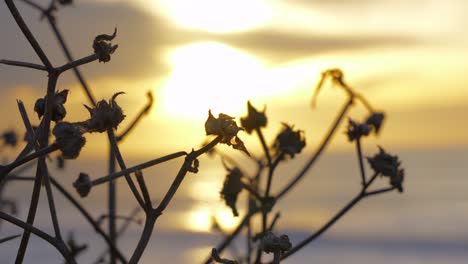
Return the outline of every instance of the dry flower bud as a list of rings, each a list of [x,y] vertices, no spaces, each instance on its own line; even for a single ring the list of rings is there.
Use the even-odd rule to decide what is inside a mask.
[[[292,245],[287,235],[282,235],[278,237],[271,232],[269,230],[263,237],[261,241],[262,248],[264,252],[269,253],[273,253],[278,252],[282,254],[292,248]]]
[[[374,128],[375,134],[378,134],[382,125],[383,121],[385,116],[383,112],[373,112],[367,119],[365,123],[370,126]]]
[[[86,197],[90,191],[92,187],[92,182],[88,174],[84,173],[80,173],[78,179],[73,183],[73,187],[75,188],[81,197]]]
[[[17,145],[17,141],[18,141],[16,132],[12,130],[11,130],[4,132],[2,135],[3,141],[4,139],[4,144],[7,145],[14,147]]]
[[[90,119],[82,123],[83,127],[89,132],[104,132],[108,129],[112,128],[116,129],[125,117],[121,108],[116,102],[115,99],[118,95],[123,94],[123,91],[118,93],[114,94],[112,98],[107,102],[104,100],[99,101],[96,105],[95,108],[91,108],[85,105],[90,114]]]
[[[357,123],[351,119],[349,119],[349,123],[347,128],[347,132],[346,133],[350,142],[355,141],[353,140],[359,139],[363,136],[368,136],[371,130],[369,126],[367,124],[363,124]]]
[[[232,209],[234,217],[239,215],[236,207],[236,203],[238,195],[242,190],[242,183],[241,179],[242,177],[242,173],[239,168],[235,168],[231,170],[230,169],[229,174],[227,174],[224,182],[223,187],[220,193],[221,194],[221,198],[225,200],[226,205],[230,207]]]
[[[86,140],[83,136],[83,131],[79,125],[67,122],[60,122],[53,128],[53,134],[56,138],[55,142],[60,148],[62,155],[64,159],[74,159],[79,156],[80,151],[85,144]]]
[[[93,47],[94,51],[99,57],[99,62],[105,62],[103,63],[110,61],[111,57],[110,55],[113,54],[118,47],[118,45],[113,45],[109,42],[112,40],[116,37],[117,29],[116,27],[112,35],[103,34],[96,36],[93,42]]]
[[[65,110],[64,104],[66,103],[69,90],[62,90],[64,91],[59,91],[54,94],[53,104],[52,109],[52,113],[51,120],[56,122],[60,121],[64,119],[66,115],[66,108]],[[34,107],[34,111],[38,114],[39,119],[45,114],[46,97],[37,100]]]
[[[205,130],[207,135],[215,135],[221,137],[220,143],[223,143],[233,147],[235,149],[240,150],[244,152],[250,156],[250,155],[241,139],[237,135],[238,132],[243,129],[237,126],[236,121],[235,123],[234,118],[225,114],[220,113],[216,119],[212,114],[210,109],[209,116],[205,123]]]
[[[376,173],[380,173],[384,176],[392,177],[397,175],[400,164],[400,161],[398,160],[398,156],[393,156],[387,153],[383,148],[379,146],[379,153],[375,155],[372,157],[368,157],[367,159],[372,168]]]
[[[284,128],[278,135],[274,144],[274,148],[279,152],[283,152],[286,154],[290,155],[291,158],[294,158],[295,154],[300,153],[306,144],[304,134],[305,133],[301,130],[294,131],[292,126],[283,123]]]
[[[265,109],[261,112],[260,112],[252,106],[250,101],[248,101],[247,105],[248,113],[247,117],[243,118],[241,118],[241,123],[242,127],[246,130],[246,132],[250,134],[253,130],[258,129],[267,125],[267,119],[265,113]]]

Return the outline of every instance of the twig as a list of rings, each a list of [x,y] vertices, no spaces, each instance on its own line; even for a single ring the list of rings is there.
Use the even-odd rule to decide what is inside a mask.
[[[1,61],[0,59],[0,64],[4,64],[6,65],[22,67],[34,69],[43,71],[47,71],[48,70],[45,66],[32,63],[26,62],[15,61],[2,59]]]
[[[14,235],[2,238],[1,240],[0,238],[0,244],[5,243],[3,242],[7,242],[9,241],[17,238],[21,236],[21,234],[17,234],[19,235]]]
[[[362,185],[365,186],[366,180],[364,165],[363,161],[363,157],[361,147],[360,137],[356,138],[356,149],[357,151],[359,164],[360,172],[361,177]]]
[[[286,194],[305,176],[307,172],[310,168],[315,162],[324,150],[328,144],[345,115],[348,110],[353,103],[353,99],[350,97],[343,107],[339,114],[335,119],[327,135],[320,144],[315,152],[310,159],[305,165],[295,178],[276,195],[276,198],[279,199],[283,197]]]
[[[183,156],[188,154],[184,151],[182,151],[171,154],[155,159],[151,160],[135,166],[122,170],[118,172],[115,172],[106,176],[101,177],[96,179],[91,182],[93,186],[101,184],[111,180],[113,180],[125,175],[133,173],[139,170],[142,170],[155,165]]]
[[[76,264],[76,261],[74,260],[65,244],[60,240],[51,236],[37,228],[18,219],[5,213],[0,211],[0,218],[5,220],[21,228],[29,233],[32,233],[36,235],[49,243],[55,247],[70,264]]]
[[[112,128],[111,128],[107,130],[108,137],[111,145],[111,148],[121,169],[121,170],[125,171],[127,169],[125,163],[121,154]],[[144,202],[134,183],[129,174],[130,173],[125,173],[124,175],[128,185],[130,188],[135,198],[142,208],[144,208]]]
[[[97,54],[93,54],[80,59],[70,62],[62,66],[57,68],[57,71],[61,73],[71,69],[77,68],[78,66],[92,62],[99,59],[99,55]]]
[[[150,90],[148,93],[147,91],[148,102],[147,104],[139,113],[134,119],[131,123],[121,134],[116,136],[118,142],[119,142],[125,139],[127,135],[131,132],[142,118],[144,116],[149,113],[150,110],[154,102],[154,99],[152,94]]]

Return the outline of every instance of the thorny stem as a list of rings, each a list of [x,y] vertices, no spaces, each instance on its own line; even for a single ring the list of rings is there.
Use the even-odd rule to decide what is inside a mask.
[[[107,130],[108,137],[111,145],[111,148],[113,151],[117,161],[122,171],[127,169],[125,163],[118,147],[114,132],[112,128],[111,128]],[[145,207],[144,202],[134,183],[129,174],[130,173],[125,173],[124,175],[127,182],[131,190],[137,201],[143,209]]]
[[[281,198],[286,194],[305,176],[307,172],[310,168],[315,162],[324,150],[328,144],[345,115],[353,103],[353,99],[354,98],[350,97],[343,107],[341,111],[334,121],[327,135],[323,140],[313,155],[303,168],[293,180],[278,193],[277,200]]]
[[[46,55],[29,29],[15,5],[13,1],[14,0],[5,0],[5,2],[16,22],[20,28],[22,32],[27,39],[30,44],[39,58],[47,69],[48,71],[52,71],[53,67]]]
[[[130,174],[139,170],[142,170],[149,167],[177,158],[188,154],[184,151],[181,151],[171,154],[152,160],[146,162],[126,169],[121,171],[112,173],[106,176],[101,177],[96,179],[92,181],[92,185],[95,186],[106,182],[112,180],[116,179],[127,174]]]
[[[16,218],[5,213],[0,211],[0,218],[9,222],[21,228],[29,233],[32,233],[36,235],[49,243],[55,247],[62,255],[67,261],[67,263],[76,264],[76,262],[66,246],[61,240],[55,238],[35,227]]]
[[[47,71],[47,69],[45,66],[33,63],[17,61],[8,60],[2,59],[1,61],[0,59],[0,64],[4,64],[6,65],[22,67],[34,69],[38,70]]]

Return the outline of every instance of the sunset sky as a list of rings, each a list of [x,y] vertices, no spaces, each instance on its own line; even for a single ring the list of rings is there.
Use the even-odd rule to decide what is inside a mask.
[[[222,112],[238,118],[246,113],[246,101],[250,99],[259,109],[266,105],[270,120],[266,135],[272,139],[283,121],[306,131],[308,142],[317,142],[328,126],[331,118],[345,99],[342,92],[329,86],[320,94],[317,109],[310,109],[310,100],[321,71],[335,66],[342,69],[349,84],[368,98],[375,108],[383,110],[389,115],[378,143],[403,148],[424,148],[464,146],[468,145],[468,126],[465,121],[468,110],[468,77],[465,73],[468,65],[468,20],[465,15],[468,5],[464,0],[439,1],[431,0],[394,0],[270,1],[258,0],[224,1],[208,0],[192,1],[173,0],[161,1],[78,1],[74,6],[61,9],[58,15],[58,23],[76,58],[87,56],[92,52],[91,41],[99,33],[110,33],[117,25],[119,48],[109,63],[94,63],[81,67],[98,98],[109,98],[114,92],[123,91],[127,93],[118,100],[124,108],[129,121],[144,104],[146,90],[152,90],[157,101],[150,115],[123,146],[127,153],[140,154],[185,149],[197,146],[205,139],[203,125],[209,108],[216,114]],[[23,130],[16,109],[16,99],[23,99],[36,122],[32,109],[35,99],[44,95],[46,77],[43,73],[1,65],[0,84],[3,90],[1,111],[12,113],[3,118],[2,127]],[[1,58],[34,62],[39,62],[2,2],[0,8]],[[28,23],[55,65],[65,63],[64,58],[46,23],[38,23],[39,14],[23,4],[17,3]],[[61,78],[58,89],[71,89],[67,107],[70,121],[84,119],[88,113],[81,105],[87,102],[73,75],[69,72]],[[102,148],[89,144],[87,155],[100,152]],[[362,119],[362,107],[358,107],[349,116]],[[338,150],[346,144],[344,137],[336,142]],[[88,142],[98,142],[100,135],[90,135]],[[253,140],[251,148],[257,149],[258,144]]]
[[[405,194],[366,205],[334,233],[344,237],[373,238],[384,243],[381,251],[393,258],[395,252],[385,244],[390,236],[398,243],[408,238],[407,243],[429,242],[429,247],[408,254],[423,255],[434,263],[447,262],[431,256],[449,252],[433,243],[451,239],[466,246],[466,234],[460,231],[466,222],[466,153],[468,146],[468,2],[463,0],[181,0],[75,0],[73,6],[58,9],[57,23],[76,59],[91,55],[94,36],[119,30],[113,43],[120,45],[109,63],[95,62],[79,67],[97,98],[108,100],[115,93],[125,91],[117,100],[127,116],[116,132],[121,132],[145,105],[147,91],[154,93],[155,103],[150,113],[120,146],[128,165],[165,154],[199,147],[207,139],[204,126],[210,108],[213,114],[224,113],[239,118],[245,115],[247,99],[259,109],[267,108],[268,124],[265,133],[268,143],[273,141],[283,122],[305,131],[307,146],[303,152],[311,152],[318,145],[346,98],[343,91],[327,82],[318,97],[317,107],[311,108],[311,99],[322,71],[332,68],[342,68],[347,83],[370,101],[374,108],[387,114],[380,137],[366,137],[363,147],[366,156],[376,151],[378,144],[405,158]],[[288,201],[278,206],[282,212],[291,213],[284,227],[305,230],[319,227],[361,186],[352,173],[358,174],[356,157],[349,154],[356,148],[346,140],[344,122],[328,148],[333,155],[318,165],[317,179],[305,179]],[[179,228],[200,233],[208,233],[213,215],[224,229],[232,229],[238,221],[220,199],[219,192],[226,172],[216,159],[212,159],[195,177],[187,177],[177,196],[176,207],[169,209],[161,229]],[[35,101],[45,95],[47,80],[45,72],[22,68],[0,65],[0,112],[2,116],[0,132],[12,128],[22,135],[24,131],[17,105],[17,98],[24,102],[33,125],[40,122],[33,110]],[[70,162],[60,179],[70,188],[75,176],[85,168],[93,177],[106,175],[108,147],[106,134],[86,134],[87,143],[78,160]],[[4,2],[0,1],[0,59],[41,63],[15,23]],[[40,20],[40,14],[18,0],[17,7],[55,67],[67,62],[46,20]],[[71,70],[60,76],[57,88],[70,90],[66,107],[68,113],[65,121],[76,122],[88,118],[88,111],[82,106],[89,103]],[[178,160],[148,169],[145,173],[169,177],[147,177],[150,190],[159,197],[174,178],[165,172],[178,171]],[[281,168],[275,183],[285,183],[309,157],[302,155]],[[101,209],[106,193],[103,185],[82,201],[93,210]],[[125,181],[119,181],[119,210],[126,210],[132,207]],[[240,131],[239,136],[256,157],[262,154],[257,138]],[[367,114],[361,104],[357,104],[347,116],[362,122]],[[387,258],[371,261],[357,261],[353,263],[411,263],[404,259],[399,262]],[[222,151],[237,158],[242,155],[222,145]],[[362,253],[359,248],[356,255],[373,257],[374,252]],[[74,214],[62,213],[64,217],[77,221]],[[461,263],[466,263],[466,251],[463,247]],[[201,247],[200,260],[209,249]],[[51,0],[36,0],[45,7]],[[19,153],[16,147],[9,158]]]

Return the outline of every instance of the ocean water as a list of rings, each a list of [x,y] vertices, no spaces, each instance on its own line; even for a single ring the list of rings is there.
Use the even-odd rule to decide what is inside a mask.
[[[393,192],[363,200],[322,236],[283,263],[399,263],[403,264],[468,263],[468,149],[439,149],[435,150],[396,150],[405,169],[404,193]],[[229,213],[219,196],[225,172],[218,159],[202,158],[199,174],[188,174],[172,203],[158,221],[150,243],[140,263],[200,263],[223,238],[223,234],[208,231],[211,212],[227,231],[236,221]],[[288,234],[293,245],[319,228],[359,192],[359,179],[357,159],[353,152],[345,153],[328,153],[322,157],[299,186],[276,205],[275,209],[282,214],[274,231],[279,234]],[[55,191],[58,210],[64,236],[72,232],[79,243],[87,241],[89,249],[77,258],[80,263],[92,263],[104,247],[103,240],[97,236],[77,211]],[[178,160],[144,171],[154,201],[160,199],[171,182],[182,160]],[[71,185],[80,170],[86,167],[92,178],[105,175],[106,161],[90,160],[69,162],[65,171],[55,172],[57,179],[69,190],[74,193]],[[25,263],[62,263],[60,256],[52,246],[33,236],[26,255]],[[303,153],[293,160],[281,165],[273,181],[273,194],[298,171],[307,159],[307,153]],[[21,220],[25,218],[32,185],[23,182],[9,184],[5,196],[15,198],[18,202]],[[89,197],[79,200],[96,218],[106,211],[105,186],[94,187]],[[129,229],[119,241],[119,246],[126,254],[131,254],[138,240],[142,227],[132,223]],[[122,178],[118,184],[119,193],[118,208],[122,215],[126,215],[136,206]],[[20,238],[0,245],[0,263],[13,263]],[[43,193],[35,225],[52,234],[49,213]],[[245,252],[245,236],[235,241],[235,248],[227,251],[222,256],[238,256]],[[2,222],[0,237],[20,233],[20,229]],[[241,166],[253,173],[251,162],[242,159]],[[388,186],[387,179],[378,179],[377,186]],[[145,160],[130,160],[129,166]],[[241,216],[245,211],[245,207],[241,206]],[[245,202],[245,197],[241,197],[241,204]]]

